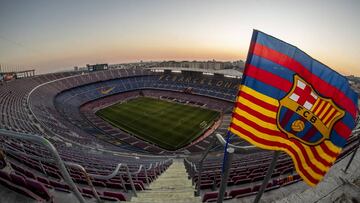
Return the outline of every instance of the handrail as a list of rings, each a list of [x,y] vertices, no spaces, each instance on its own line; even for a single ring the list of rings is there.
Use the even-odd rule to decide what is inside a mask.
[[[122,166],[122,163],[119,163],[111,174],[107,175],[89,174],[94,178],[103,180],[107,180],[110,179],[114,177],[118,174],[119,171]]]
[[[132,176],[127,165],[125,163],[124,166],[126,170],[126,172],[128,176],[132,189],[133,192],[135,197],[137,197],[136,189],[133,182],[132,177]]]
[[[145,166],[146,171],[148,171],[152,169],[153,167],[153,163],[150,163],[149,168],[146,168]]]
[[[111,174],[105,175],[92,174],[88,173],[84,167],[79,164],[74,163],[70,162],[66,162],[62,161],[62,164],[75,168],[79,169],[85,176],[86,180],[91,188],[98,202],[101,201],[91,180],[90,177],[103,180],[107,180],[112,178],[119,174],[125,174],[128,176],[132,190],[133,190],[134,196],[137,196],[136,189],[132,178],[132,174],[136,174],[140,173],[143,168],[145,171],[145,175],[147,184],[150,184],[148,179],[146,166],[140,165],[138,170],[135,172],[131,172],[126,164],[119,163]],[[32,159],[44,162],[53,163],[58,163],[55,156],[55,159],[49,158],[44,158],[19,151],[15,151],[12,146],[8,145],[3,145],[6,146],[6,151],[16,155],[28,157]],[[61,172],[65,180],[71,188],[75,188],[75,190],[78,190],[74,182],[75,187],[71,187],[71,183],[65,178],[66,176],[60,168],[60,172]],[[172,160],[170,159],[162,162],[162,164],[156,161],[156,166],[160,166]],[[6,134],[2,132],[5,131],[0,129],[0,133],[6,135],[4,136],[13,137]],[[125,167],[126,172],[121,172],[120,169]],[[45,138],[39,136],[35,136],[45,140],[51,145]],[[26,135],[21,135],[21,139],[27,136],[30,138],[30,136]],[[149,169],[151,169],[153,164],[151,162]],[[69,179],[73,182],[69,173]],[[14,132],[8,132],[11,133],[17,134]],[[65,167],[65,172],[68,173],[66,169]],[[19,138],[16,135],[15,138]],[[123,185],[125,190],[126,190],[125,186]],[[80,193],[78,194],[82,197]],[[156,169],[154,166],[154,170]],[[81,203],[83,202],[79,200]],[[29,140],[31,139],[26,139]]]
[[[141,163],[137,171],[135,172],[131,172],[132,175],[135,175],[137,182],[139,180],[138,177],[139,179],[139,174],[144,167]]]
[[[116,176],[116,175],[122,173],[119,171],[121,168],[125,168],[126,172],[125,173],[128,177],[134,196],[137,197],[137,192],[134,183],[132,179],[132,176],[128,167],[126,164],[119,163],[115,169],[111,174],[107,175],[90,174],[88,175],[94,178],[102,180],[107,180],[112,178]],[[124,182],[123,180],[122,182]],[[124,188],[125,190],[125,187]]]
[[[135,197],[136,195],[137,197],[135,186],[132,180],[131,174],[128,170],[128,168],[126,164],[121,164],[123,163],[118,164],[117,166],[111,174],[107,175],[102,175],[87,173],[84,167],[78,164],[70,162],[64,162],[64,164],[71,167],[75,167],[81,170],[84,174],[86,178],[89,176],[93,178],[104,180],[106,180],[110,179],[114,177],[118,174],[127,174]],[[32,159],[45,162],[56,163],[56,161],[52,159],[46,159],[36,156],[27,154],[23,152],[19,152],[7,149],[6,151],[15,154],[15,155],[26,156]],[[90,182],[87,178],[88,185],[93,188],[92,189],[95,195],[95,189],[93,185],[92,184],[91,179]],[[124,168],[128,171],[124,172],[121,172],[120,169]]]
[[[212,148],[217,144],[218,140],[216,137],[213,137],[210,144],[205,151],[202,156],[199,162],[199,170],[197,171],[198,177],[198,184],[196,186],[196,190],[195,195],[198,196],[200,195],[201,177],[201,175],[203,168],[203,163],[205,159],[209,153]],[[194,163],[195,169],[196,167]],[[221,135],[220,137],[222,138]],[[195,175],[195,172],[194,173]]]
[[[192,169],[193,167],[194,172],[197,172],[198,171],[195,163],[191,162],[190,162]]]
[[[149,169],[146,169],[146,166],[145,166],[141,164],[136,172],[130,172],[128,166],[125,164],[120,164],[122,163],[118,164],[114,171],[111,174],[107,175],[89,174],[89,176],[90,176],[97,179],[107,180],[112,178],[116,176],[118,173],[122,173],[119,171],[121,167],[126,169],[126,173],[129,177],[130,183],[135,196],[137,196],[135,186],[132,179],[132,174],[134,175],[140,173],[143,168],[145,171],[145,177],[148,185],[149,183],[147,174],[147,170],[150,170],[152,166],[152,162],[150,165]],[[164,163],[170,161],[171,159],[167,160],[165,160]],[[158,162],[156,162],[156,165],[158,165]],[[155,167],[154,168],[155,170]]]
[[[146,181],[147,185],[149,185],[149,182],[147,172],[146,165],[144,168]]]
[[[226,142],[222,136],[218,133],[216,133],[215,136],[211,142],[208,147],[202,155],[198,164],[199,168],[197,171],[195,163],[192,163],[186,159],[183,159],[186,161],[191,164],[190,165],[192,170],[191,173],[194,178],[196,171],[198,175],[198,183],[196,186],[195,196],[199,196],[200,194],[201,177],[203,161],[205,160],[211,149],[214,146],[219,142],[222,146],[226,146],[227,143]],[[257,149],[255,146],[236,146],[229,143],[228,144],[228,148],[232,148],[236,153],[250,153],[258,150]],[[192,182],[194,185],[194,180],[192,177]]]
[[[143,165],[141,164],[137,172],[134,172],[132,173],[137,175],[137,179],[138,179],[138,175],[141,171],[143,168],[144,172],[147,186],[148,185],[150,184],[149,181],[147,171],[151,169],[152,165],[152,163],[150,163],[150,166],[148,170],[146,166],[147,165]]]
[[[196,165],[192,162],[188,160],[186,159],[188,158],[184,158],[184,162],[185,160],[190,166],[192,171],[193,169],[195,173],[196,171],[197,173],[197,170]]]
[[[20,139],[37,143],[45,147],[51,153],[55,160],[64,179],[68,184],[70,188],[74,193],[80,203],[85,203],[85,201],[83,197],[76,186],[69,174],[62,159],[61,158],[56,149],[48,140],[43,137],[36,135],[31,134],[27,134],[16,132],[9,131],[2,129],[0,129],[0,135],[12,138]]]
[[[139,167],[138,171],[134,172],[131,173],[135,175],[136,173],[136,175],[141,172],[141,170],[143,167],[142,163]]]
[[[164,167],[164,161],[161,161],[160,164],[160,173],[162,173],[164,169],[163,165]]]
[[[195,164],[188,160],[186,159],[188,158],[184,158],[184,160],[189,166],[190,164],[190,173],[189,171],[191,178],[192,176],[191,181],[192,179],[192,185],[196,184],[195,183],[194,178],[193,178],[196,172],[198,172]]]
[[[250,145],[252,146],[238,146],[228,143],[228,147],[234,148],[236,154],[237,153],[249,153],[257,151],[258,149],[257,147]],[[217,140],[219,141],[221,145],[225,146],[226,144],[226,142],[224,138],[218,133],[216,135]]]
[[[152,166],[152,164],[151,162],[148,169],[145,170],[151,170]],[[145,166],[145,168],[146,168],[146,167]]]
[[[96,199],[98,203],[101,203],[102,202],[92,182],[89,176],[90,174],[87,173],[84,167],[83,167],[79,164],[74,163],[70,162],[68,162],[64,163],[68,166],[79,169],[85,176],[86,180],[88,184],[91,188],[92,191],[95,196]]]
[[[157,161],[155,164],[154,171],[157,178],[157,173],[156,169],[158,168],[159,163]]]
[[[188,158],[184,158],[184,161],[188,163],[190,165],[192,165],[192,162],[188,160],[186,159]]]

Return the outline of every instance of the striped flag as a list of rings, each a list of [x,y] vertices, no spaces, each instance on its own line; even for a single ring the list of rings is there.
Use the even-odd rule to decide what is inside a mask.
[[[355,121],[358,113],[357,108],[357,95],[350,87],[346,78],[323,64],[315,60],[305,53],[297,48],[280,40],[259,31],[254,30],[243,78],[236,101],[229,130],[257,147],[270,150],[281,150],[290,155],[298,173],[308,185],[314,186],[320,181],[335,161],[355,125]]]

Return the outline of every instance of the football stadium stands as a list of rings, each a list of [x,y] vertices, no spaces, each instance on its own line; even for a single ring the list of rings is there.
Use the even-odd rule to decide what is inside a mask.
[[[211,145],[215,134],[225,135],[230,122],[233,103],[236,97],[240,79],[227,77],[223,75],[205,75],[200,72],[184,71],[176,73],[170,71],[156,72],[141,68],[115,69],[91,72],[68,72],[47,74],[4,82],[0,87],[0,149],[6,157],[0,166],[6,166],[0,170],[0,190],[12,192],[21,196],[8,199],[4,196],[0,201],[24,201],[30,199],[40,202],[74,202],[78,197],[76,191],[87,201],[103,200],[108,201],[129,201],[137,196],[137,192],[146,191],[153,182],[170,167],[175,157],[183,157],[187,175],[196,188],[200,189],[201,201],[206,202],[216,201],[221,179],[223,145]],[[126,101],[141,96],[156,98],[172,102],[210,109],[221,112],[221,117],[210,126],[207,131],[186,146],[175,151],[166,150],[153,143],[148,142],[110,124],[97,116],[96,111],[122,101]],[[231,165],[225,199],[230,200],[247,197],[257,193],[263,180],[272,157],[272,152],[257,150],[256,152],[243,155],[236,155]],[[295,171],[290,157],[282,153],[265,191],[271,193],[278,189],[302,181]],[[350,154],[358,144],[358,136],[351,136],[342,152],[338,161]],[[210,145],[211,149],[209,154],[203,163],[199,182],[199,162],[203,153]],[[230,143],[239,146],[250,145],[236,136],[231,134]],[[47,140],[52,144],[35,142],[35,138]],[[63,170],[61,163],[68,169]]]

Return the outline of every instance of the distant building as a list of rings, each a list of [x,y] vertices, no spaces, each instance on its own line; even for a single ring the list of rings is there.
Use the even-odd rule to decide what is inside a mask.
[[[121,68],[135,68],[133,67],[142,68],[169,68],[192,69],[198,69],[217,70],[232,69],[237,70],[243,72],[245,63],[241,60],[235,61],[218,61],[214,60],[204,61],[177,61],[173,60],[167,61],[146,61],[146,62],[141,60],[140,62],[127,63],[117,64],[113,64],[109,65],[108,69]]]
[[[97,64],[93,65],[87,64],[86,66],[89,72],[95,71],[106,70],[108,69],[108,64]]]
[[[234,67],[238,68],[242,71],[243,70],[245,66],[245,62],[241,60],[237,60],[239,61],[235,61],[232,63]]]
[[[226,62],[211,60],[213,61],[165,61],[161,62],[156,66],[161,67],[176,67],[181,68],[200,69],[209,69],[214,70],[229,69],[233,68],[232,62]]]

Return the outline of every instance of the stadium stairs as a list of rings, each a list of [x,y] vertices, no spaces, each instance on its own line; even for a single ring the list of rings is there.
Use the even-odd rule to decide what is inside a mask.
[[[130,202],[143,203],[150,203],[148,202],[157,203],[188,203],[201,202],[200,197],[194,197],[194,188],[192,185],[191,180],[187,180],[187,174],[182,159],[176,159],[173,163],[159,178],[150,185],[149,189],[138,193],[138,197],[133,197]]]

